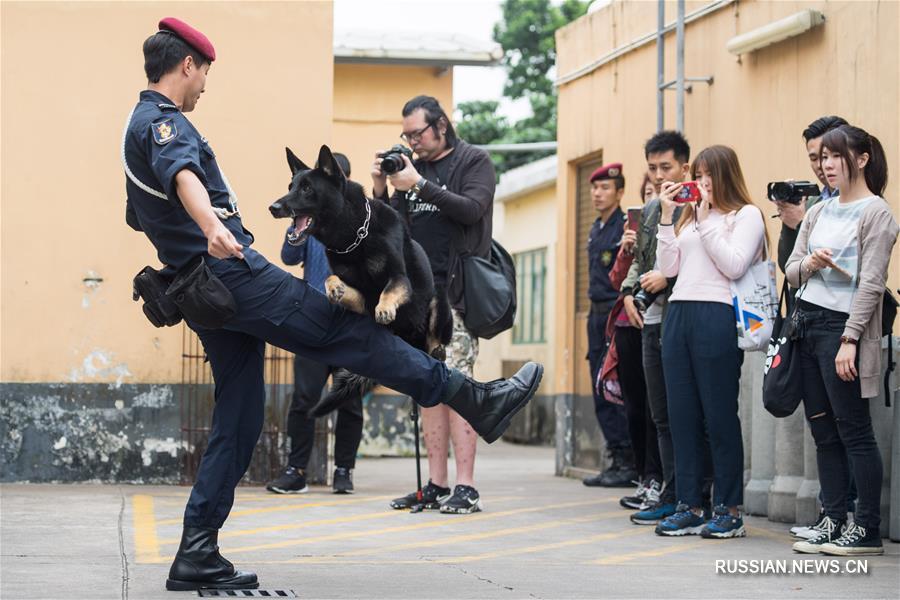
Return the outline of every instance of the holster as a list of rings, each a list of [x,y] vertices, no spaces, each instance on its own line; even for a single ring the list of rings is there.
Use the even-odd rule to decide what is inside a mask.
[[[201,256],[180,271],[165,293],[166,298],[175,304],[183,316],[191,322],[208,329],[222,328],[237,312],[236,302],[232,294],[219,278],[214,275],[206,263],[203,256]]]
[[[182,314],[172,299],[166,296],[166,292],[171,282],[168,278],[164,276],[158,271],[147,265],[133,279],[133,301],[143,300],[142,310],[150,322],[156,327],[174,326],[181,322]]]

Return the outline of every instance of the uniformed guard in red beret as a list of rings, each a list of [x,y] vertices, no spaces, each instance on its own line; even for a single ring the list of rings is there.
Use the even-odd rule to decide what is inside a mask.
[[[215,380],[215,405],[209,438],[184,515],[182,539],[165,584],[168,590],[233,589],[257,588],[257,575],[238,570],[218,552],[217,536],[231,509],[236,486],[247,469],[263,425],[265,404],[264,353],[266,342],[307,358],[374,379],[427,407],[445,403],[469,420],[475,431],[492,442],[507,428],[511,417],[529,401],[538,389],[544,367],[529,362],[512,378],[483,385],[405,343],[369,316],[346,311],[298,279],[272,264],[250,246],[255,239],[243,225],[235,193],[217,164],[215,152],[185,115],[196,107],[217,52],[205,34],[172,17],[159,21],[159,30],[144,42],[143,49],[148,84],[128,118],[121,147],[127,194],[126,222],[149,238],[165,267],[151,276],[144,268],[135,280],[148,318],[155,326],[176,325],[183,319],[199,335]],[[330,177],[344,177],[329,151],[321,171]],[[368,257],[368,239],[353,250]]]
[[[617,256],[624,228],[625,216],[620,206],[624,193],[624,179],[622,163],[610,163],[597,168],[590,176],[592,202],[598,216],[591,228],[588,241],[589,288],[590,311],[587,324],[588,342],[588,358],[597,420],[606,441],[606,448],[609,459],[608,468],[598,475],[584,479],[584,484],[590,486],[619,487],[631,485],[631,481],[637,478],[627,425],[626,414],[622,405],[609,402],[596,384],[598,374],[603,364],[607,348],[606,330],[607,320],[620,292],[610,283],[609,275]]]

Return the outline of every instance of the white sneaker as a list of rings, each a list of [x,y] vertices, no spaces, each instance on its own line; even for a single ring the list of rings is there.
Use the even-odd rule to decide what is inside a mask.
[[[808,540],[818,536],[821,532],[821,528],[823,521],[826,517],[825,513],[820,513],[820,514],[817,520],[813,525],[807,526],[795,526],[790,529],[790,533],[797,538]]]

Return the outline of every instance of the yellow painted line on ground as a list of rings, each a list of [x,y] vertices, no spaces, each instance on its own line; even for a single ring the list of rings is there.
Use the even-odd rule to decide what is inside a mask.
[[[620,564],[637,559],[663,556],[676,553],[690,551],[701,545],[710,545],[722,540],[709,540],[705,539],[683,540],[678,540],[677,545],[668,545],[652,550],[614,555],[591,561],[586,564],[603,565],[607,565]]]
[[[753,526],[745,526],[748,535],[756,536],[760,536],[775,540],[779,542],[791,545],[795,542],[800,540],[798,538],[794,538],[791,534],[786,532],[784,533],[771,531],[767,529]]]
[[[647,534],[646,530],[632,526],[631,528],[609,533],[595,535],[584,538],[577,538],[564,541],[521,548],[501,550],[474,555],[437,559],[436,562],[454,564],[503,557],[540,552],[573,546],[584,545],[596,542]]]
[[[439,546],[445,547],[457,543],[488,539],[538,531],[572,524],[590,522],[623,516],[621,511],[610,511],[590,516],[550,521],[526,526],[509,528],[473,534],[465,534],[447,537],[442,537],[425,541],[392,545],[340,553],[334,558],[360,556],[383,553],[392,551]]]
[[[438,520],[427,521],[409,525],[358,532],[350,532],[264,544],[229,549],[229,554],[244,552],[282,548],[332,541],[376,536],[384,534],[435,528],[454,525],[466,525],[488,519],[492,519],[519,514],[526,514],[540,511],[588,505],[595,505],[597,501],[591,500],[509,510],[497,512],[481,513],[467,516],[463,519],[447,516]]]
[[[159,554],[156,524],[154,518],[154,500],[152,496],[146,495],[134,495],[132,499],[132,504],[134,531],[134,538],[136,562],[141,563],[154,563],[163,561]]]
[[[381,510],[379,512],[310,521],[306,521],[299,523],[261,527],[252,529],[245,529],[233,531],[221,531],[218,537],[219,540],[243,536],[276,531],[300,529],[324,525],[328,525],[348,523],[381,518],[400,517],[406,512],[394,510]],[[181,538],[165,538],[159,540],[159,544],[178,544]]]
[[[359,504],[368,502],[379,501],[391,498],[393,496],[377,496],[355,499],[346,499],[314,502],[316,501],[293,503],[286,505],[232,511],[229,516],[229,519],[243,516],[293,511],[303,509],[317,507]],[[161,520],[156,523],[159,525],[175,525],[183,523],[183,517]]]

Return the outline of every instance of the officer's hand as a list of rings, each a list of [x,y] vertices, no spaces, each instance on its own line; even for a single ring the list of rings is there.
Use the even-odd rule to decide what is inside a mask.
[[[632,254],[637,238],[637,233],[626,227],[621,239],[621,250],[627,254]]]
[[[624,308],[630,324],[634,327],[641,329],[643,328],[643,320],[639,310],[637,308],[634,303],[634,298],[631,294],[624,297],[623,302]]]
[[[223,259],[235,257],[243,260],[242,245],[238,243],[232,233],[219,221],[214,228],[207,234],[208,244],[208,253],[215,258]]]
[[[657,270],[653,270],[645,273],[639,278],[641,288],[652,294],[658,293],[667,287],[668,283],[667,279],[663,276],[661,272]]]
[[[401,155],[406,166],[401,170],[389,176],[390,181],[393,187],[399,191],[406,192],[421,179],[421,176],[415,168],[409,158],[405,155]]]
[[[378,151],[375,155],[375,160],[371,169],[371,175],[373,182],[373,195],[379,197],[383,195],[387,186],[387,177],[381,169],[381,164],[383,159],[378,156],[385,151]]]

